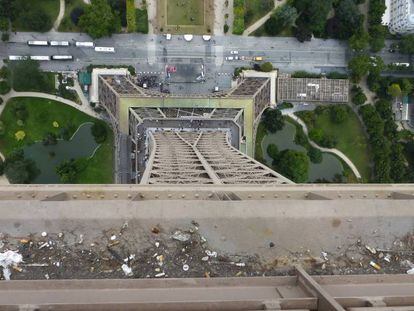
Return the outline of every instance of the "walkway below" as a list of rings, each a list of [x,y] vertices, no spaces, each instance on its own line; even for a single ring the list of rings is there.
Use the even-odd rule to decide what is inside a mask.
[[[4,103],[6,103],[9,99],[19,97],[31,97],[48,99],[52,100],[57,101],[70,106],[78,110],[95,118],[102,119],[103,117],[97,113],[88,105],[83,104],[81,105],[77,103],[67,99],[54,95],[45,93],[37,92],[17,92],[13,90],[7,94],[3,96]],[[0,115],[4,108],[5,105],[0,105]]]
[[[63,18],[65,13],[65,0],[60,0],[60,8],[58,16],[54,23],[53,27],[51,31],[58,31],[58,29]]]
[[[248,36],[252,33],[256,31],[258,29],[263,25],[264,25],[266,21],[270,18],[274,11],[274,10],[280,6],[281,6],[286,3],[286,0],[278,1],[280,0],[274,0],[274,9],[269,12],[264,16],[251,25],[243,32],[243,36]]]
[[[299,118],[294,114],[289,112],[285,114],[294,120],[299,124],[301,125],[310,142],[311,146],[320,150],[323,152],[333,153],[339,157],[350,167],[357,179],[362,179],[362,177],[357,168],[351,160],[343,153],[337,149],[333,148],[325,148],[320,146],[314,142],[310,139],[308,133],[308,129],[305,123]],[[283,109],[282,112],[283,114]]]

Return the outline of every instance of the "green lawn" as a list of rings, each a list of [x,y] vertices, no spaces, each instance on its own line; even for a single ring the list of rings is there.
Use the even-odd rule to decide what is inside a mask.
[[[269,12],[274,8],[274,1],[272,0],[245,0],[245,26],[246,28],[258,20]]]
[[[73,9],[77,7],[85,8],[87,6],[84,2],[83,0],[71,0],[69,4],[66,0],[65,7],[65,11],[64,18],[63,18],[59,27],[59,31],[64,32],[80,32],[80,28],[75,25],[72,21],[70,16]]]
[[[306,122],[309,130],[313,128],[321,129],[326,133],[334,135],[338,141],[336,148],[341,151],[350,158],[353,163],[355,164],[362,176],[364,182],[368,182],[371,175],[370,163],[371,162],[369,149],[367,139],[360,122],[354,112],[350,109],[349,117],[343,123],[339,124],[333,123],[329,115],[329,111],[325,110],[322,114],[317,114],[313,112],[315,123],[310,122],[305,118],[301,119]],[[303,112],[300,112],[296,114],[300,117]]]
[[[167,25],[204,25],[204,0],[167,0]]]
[[[82,123],[89,122],[93,122],[97,120],[81,112],[76,109],[61,103],[50,100],[37,98],[14,98],[8,102],[0,118],[4,125],[5,130],[5,134],[0,137],[0,149],[6,156],[16,148],[21,148],[36,141],[42,140],[47,132],[52,132],[58,135],[62,128],[67,128],[71,136]],[[79,183],[112,183],[113,161],[113,135],[111,134],[105,143],[100,146],[94,157],[88,160],[85,170],[79,175]],[[17,105],[24,105],[28,111],[28,116],[23,126],[19,126],[13,111]],[[15,133],[22,129],[26,135],[22,141],[15,140]],[[54,120],[58,122],[59,128],[52,127]]]
[[[260,122],[257,129],[255,144],[255,159],[260,162],[265,164],[265,159],[264,161],[262,146],[261,146],[263,138],[266,136],[267,132],[264,125]]]

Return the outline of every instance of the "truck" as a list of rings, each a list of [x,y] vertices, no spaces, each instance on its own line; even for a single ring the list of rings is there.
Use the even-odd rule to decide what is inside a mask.
[[[97,47],[99,46],[95,47],[95,52],[113,53],[115,53],[115,51],[114,47]]]
[[[256,56],[252,58],[254,59],[252,60],[257,61],[262,61],[265,59],[261,56]]]
[[[75,43],[76,47],[89,47],[93,48],[95,46],[94,42],[84,42],[78,41]]]

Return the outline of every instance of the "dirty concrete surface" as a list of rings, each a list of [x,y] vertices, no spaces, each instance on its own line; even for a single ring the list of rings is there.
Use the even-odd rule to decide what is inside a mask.
[[[136,232],[125,222],[116,227],[108,228],[92,238],[78,232],[39,232],[24,236],[13,236],[3,232],[0,237],[0,253],[10,250],[22,255],[24,261],[10,267],[12,280],[33,279],[132,278],[173,278],[196,277],[263,276],[287,275],[292,273],[291,267],[296,264],[300,264],[311,274],[363,274],[386,273],[405,273],[414,267],[414,232],[396,238],[389,249],[383,249],[358,238],[346,245],[339,247],[336,253],[329,252],[313,253],[309,250],[280,255],[275,247],[275,242],[269,241],[266,246],[273,255],[272,260],[265,260],[248,250],[243,254],[225,253],[214,248],[202,234],[202,228],[197,222],[193,221],[173,230],[165,230],[162,226],[155,224],[142,236],[138,247],[136,241]],[[4,275],[0,266],[0,275],[3,280]]]

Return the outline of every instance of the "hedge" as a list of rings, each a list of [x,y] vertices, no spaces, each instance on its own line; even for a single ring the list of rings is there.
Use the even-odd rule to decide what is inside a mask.
[[[148,13],[146,8],[144,9],[137,9],[136,12],[136,20],[137,26],[136,30],[137,32],[146,33],[144,34],[148,33]]]
[[[244,0],[234,0],[234,6],[233,8],[234,12],[233,33],[234,34],[238,35],[242,35],[245,29],[244,17],[245,15],[245,5]]]
[[[128,32],[134,32],[137,30],[136,19],[135,7],[134,0],[127,0],[126,3],[126,12],[127,26]]]

